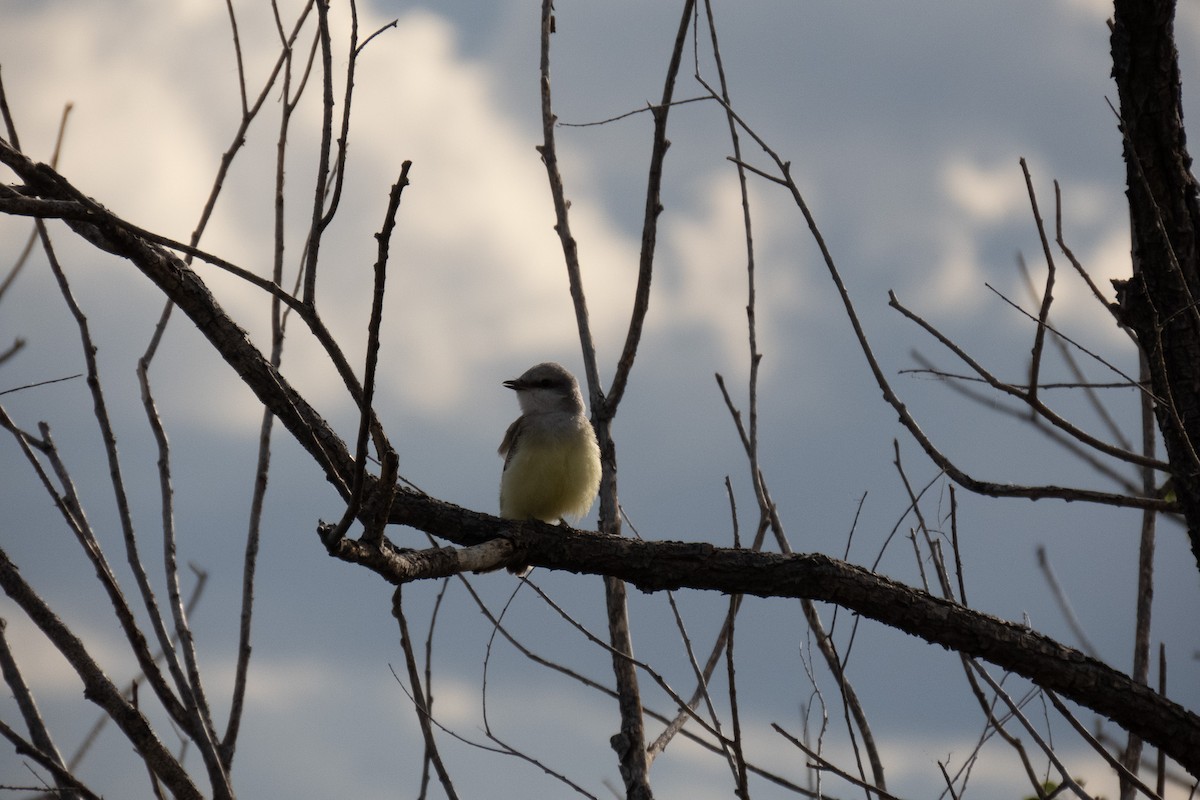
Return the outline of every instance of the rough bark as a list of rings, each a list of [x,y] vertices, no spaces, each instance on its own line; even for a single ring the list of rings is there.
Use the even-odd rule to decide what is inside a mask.
[[[1109,666],[1030,629],[917,590],[854,565],[819,554],[786,555],[720,548],[706,543],[640,540],[588,532],[564,535],[561,527],[531,521],[505,531],[523,562],[552,569],[616,577],[646,592],[685,588],[772,597],[804,598],[832,603],[945,648],[986,660],[1104,715],[1159,748],[1200,778],[1200,717]],[[477,544],[494,535],[494,518],[411,493],[397,494],[391,522],[413,526],[460,544]],[[428,556],[414,557],[389,545],[381,550],[345,539],[334,548],[334,556],[368,567],[393,583],[430,576],[420,568]]]
[[[1155,410],[1173,472],[1175,489],[1188,525],[1191,546],[1200,566],[1200,465],[1196,444],[1200,442],[1200,311],[1195,304],[1200,295],[1200,211],[1183,122],[1181,82],[1173,27],[1175,7],[1173,0],[1116,0],[1111,40],[1114,78],[1118,88],[1132,240],[1133,273],[1130,280],[1117,283],[1121,320],[1134,331],[1150,365],[1151,386],[1156,399]]]

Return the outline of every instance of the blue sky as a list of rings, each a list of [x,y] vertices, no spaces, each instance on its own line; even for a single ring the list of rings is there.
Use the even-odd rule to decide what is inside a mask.
[[[1031,308],[1014,260],[1022,252],[1039,280],[1045,271],[1017,159],[1026,158],[1047,220],[1059,180],[1067,239],[1101,285],[1128,271],[1128,239],[1105,21],[1109,6],[1089,0],[995,3],[764,2],[716,8],[734,104],[748,123],[789,161],[846,280],[880,361],[926,431],[966,470],[986,480],[1112,487],[1032,434],[926,378],[896,374],[914,365],[913,349],[958,372],[949,355],[885,305],[889,288],[1007,379],[1023,375],[1033,328],[984,285]],[[361,58],[343,210],[327,236],[318,295],[326,320],[355,362],[361,354],[375,241],[389,186],[406,158],[414,163],[396,231],[378,403],[408,479],[441,499],[492,511],[500,465],[494,450],[517,406],[500,382],[547,358],[582,368],[538,144],[536,3],[377,3],[362,10],[364,32],[399,19]],[[221,3],[6,3],[0,66],[27,153],[47,159],[63,103],[74,103],[61,171],[85,191],[138,225],[187,239],[237,122],[236,71]],[[242,796],[415,796],[420,732],[389,667],[403,665],[386,585],[325,556],[312,535],[317,519],[338,517],[337,499],[295,445],[278,437],[264,537],[251,702],[234,775]],[[754,521],[747,469],[712,375],[721,372],[744,404],[746,369],[744,244],[724,117],[715,105],[695,102],[673,111],[653,298],[638,362],[616,424],[622,508],[644,538],[732,541],[724,477],[735,487],[743,534]],[[801,217],[779,188],[755,180],[763,467],[794,546],[872,563],[905,509],[891,444],[897,438],[909,478],[923,486],[935,473],[881,401]],[[214,697],[229,686],[258,409],[233,374],[179,317],[154,368],[158,402],[172,435],[182,556],[209,570],[209,588],[193,620]],[[1045,546],[1099,655],[1123,670],[1131,661],[1138,515],[1058,503],[986,500],[959,493],[959,527],[971,604],[1075,644],[1036,567],[1035,547]],[[636,260],[651,121],[642,113],[604,126],[559,128],[558,138],[604,382],[623,343]],[[936,761],[962,757],[982,725],[952,656],[876,625],[860,622],[849,669],[880,737],[894,792],[923,797],[940,788]],[[675,4],[559,2],[552,76],[560,121],[588,123],[632,111],[657,98],[678,12]],[[56,241],[94,329],[127,472],[153,564],[156,515],[153,453],[132,375],[162,303],[135,271],[58,235]],[[599,795],[618,777],[607,744],[616,712],[607,702],[498,649],[489,670],[489,719],[499,732]],[[10,442],[0,447],[3,546],[67,619],[87,629],[114,680],[133,674],[84,562]],[[739,626],[744,724],[762,763],[803,781],[799,757],[768,726],[800,731],[801,706],[815,702],[803,677],[804,635],[795,603],[751,601]],[[0,344],[24,336],[28,348],[0,372],[0,389],[79,372],[78,340],[42,262],[27,267],[0,313]],[[231,175],[203,247],[251,269],[268,270],[275,93]],[[5,408],[28,429],[46,418],[70,459],[112,562],[123,561],[85,387],[78,381],[5,396]],[[480,675],[490,628],[460,587],[449,589],[435,638],[436,710],[447,727],[480,741]],[[1180,526],[1164,522],[1159,533],[1154,640],[1167,642],[1173,696],[1197,707],[1196,569]],[[68,753],[89,723],[75,678],[3,599],[12,637]],[[557,798],[563,788],[526,765],[446,740],[448,764],[464,796]],[[1060,328],[1127,371],[1136,369],[1135,353],[1060,258],[1054,318]],[[607,681],[609,660],[526,591],[505,618],[529,645]],[[691,675],[663,596],[631,595],[636,652],[686,693]],[[354,414],[336,378],[296,326],[283,371],[348,438]],[[731,797],[724,765],[677,743],[653,768],[660,797]],[[288,264],[296,264],[310,193],[318,111],[310,95],[291,137]],[[123,744],[110,735],[82,771],[110,796],[146,796]],[[535,573],[535,579],[595,632],[604,629],[600,580]],[[275,53],[266,4],[240,4],[237,9],[251,87],[258,86]],[[268,318],[259,292],[203,267],[222,304],[261,342]],[[978,798],[1016,797],[1014,763],[996,747],[971,784]],[[1192,118],[1200,14],[1183,8],[1178,26],[1188,118]],[[684,593],[679,598],[695,643],[711,637],[725,599]],[[919,580],[908,543],[899,538],[886,549],[880,570],[910,583]],[[1105,395],[1128,436],[1139,426],[1132,392]],[[424,629],[437,586],[408,589],[413,625]],[[1073,775],[1101,774],[1080,743],[1062,735]],[[1054,403],[1088,430],[1102,429],[1080,400],[1063,393]],[[474,581],[491,604],[507,600],[512,579],[494,574]],[[18,759],[0,752],[0,784],[27,780]],[[23,242],[26,226],[0,219],[0,242]],[[948,508],[945,483],[936,483],[929,511]],[[677,97],[702,93],[686,68]],[[829,733],[828,752],[844,759],[844,737]],[[398,544],[420,545],[413,531],[391,532]],[[646,680],[648,706],[668,706]],[[1091,379],[1112,380],[1102,367],[1086,364]],[[759,783],[754,797],[783,796]]]

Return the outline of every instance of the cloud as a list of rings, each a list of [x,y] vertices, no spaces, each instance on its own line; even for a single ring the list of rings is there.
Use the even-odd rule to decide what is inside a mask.
[[[373,55],[372,74],[384,80],[365,78],[357,99],[357,170],[374,175],[405,158],[413,160],[412,183],[406,193],[393,246],[394,286],[388,326],[390,349],[404,366],[387,374],[388,390],[427,413],[467,399],[472,376],[508,359],[521,365],[578,351],[578,337],[560,242],[556,234],[545,170],[534,148],[541,138],[529,115],[519,123],[511,109],[500,106],[488,71],[459,51],[451,25],[429,12],[413,12],[402,17],[395,40]],[[571,226],[578,246],[592,329],[598,341],[610,340],[626,317],[638,251],[606,214],[589,179],[567,173]],[[361,194],[382,200],[385,185]],[[368,231],[361,230],[359,241],[368,241]],[[348,295],[332,301],[355,302]]]
[[[6,597],[3,613],[6,624],[4,635],[27,684],[35,696],[43,699],[49,696],[77,698],[82,684],[76,672],[62,655],[41,633],[31,621],[10,604]],[[88,651],[97,661],[109,666],[116,663],[128,666],[132,660],[115,640],[97,636],[89,637],[87,645]]]
[[[1023,278],[1014,271],[996,277],[994,258],[986,255],[1006,230],[1015,232],[1035,286],[1040,293],[1045,282],[1046,266],[1025,183],[1014,158],[992,163],[958,153],[947,158],[940,169],[940,186],[949,205],[939,239],[940,256],[933,281],[940,304],[978,304],[982,284],[987,279],[1029,309],[1033,308]],[[1073,178],[1062,181],[1060,211],[1050,177],[1038,178],[1045,159],[1029,158],[1039,210],[1057,271],[1050,322],[1063,332],[1080,340],[1127,347],[1129,342],[1056,243],[1060,215],[1064,240],[1109,303],[1114,299],[1111,280],[1130,275],[1130,246],[1124,198],[1093,178]]]
[[[1105,352],[1114,345],[1129,355],[1133,353],[1131,341],[1065,257],[1056,255],[1057,268],[1052,321],[1057,328],[1092,349],[1097,349],[1096,344],[1105,345]],[[1127,225],[1113,225],[1090,240],[1074,254],[1107,303],[1115,302],[1115,293],[1112,284],[1113,279],[1127,279],[1131,272],[1130,238]]]
[[[203,119],[214,115],[211,106],[197,102],[193,88],[179,82],[184,68],[195,65],[202,86],[211,78],[211,72],[186,60],[195,43],[209,41],[219,34],[220,14],[203,14],[196,5],[167,9],[156,3],[136,2],[101,8],[61,3],[36,13],[16,11],[19,17],[8,21],[20,35],[5,37],[5,78],[24,146],[34,158],[47,158],[65,103],[74,104],[60,166],[80,188],[109,205],[115,211],[149,227],[164,227],[173,235],[180,220],[194,219],[199,209],[192,194],[180,187],[206,186],[216,161],[210,161]],[[154,30],[154,36],[131,36],[134,30]],[[44,42],[55,42],[48,58]]]
[[[977,289],[987,273],[979,252],[996,231],[1009,223],[1025,228],[1023,251],[1036,286],[1043,287],[1046,268],[1026,187],[1019,170],[1008,164],[988,165],[959,154],[948,159],[941,169],[941,184],[952,207],[950,224],[943,229],[944,255],[936,283],[945,302]],[[1108,301],[1113,301],[1112,279],[1126,277],[1130,274],[1130,245],[1125,213],[1111,194],[1095,182],[1075,180],[1063,186],[1061,216],[1065,241]],[[1085,326],[1114,343],[1128,342],[1056,243],[1058,210],[1050,181],[1039,182],[1034,175],[1038,205],[1057,270],[1052,313],[1055,324],[1067,333]],[[1023,287],[1012,296],[1026,298]]]
[[[723,370],[739,370],[746,362],[748,329],[745,305],[748,299],[747,252],[741,201],[736,173],[727,169],[694,178],[694,202],[664,221],[664,243],[650,321],[657,330],[671,329],[701,332],[721,354],[715,357]],[[808,294],[795,253],[786,253],[785,231],[789,223],[794,226],[798,214],[780,202],[770,202],[753,182],[750,191],[755,252],[756,316],[762,341],[776,341],[780,318],[810,306],[804,301]]]
[[[958,153],[946,160],[941,167],[940,181],[946,195],[956,208],[962,212],[972,221],[995,224],[1012,218],[1028,209],[1028,196],[1019,171],[1014,168],[1011,160],[993,165],[982,165]]]
[[[341,214],[327,233],[321,259],[317,304],[354,365],[361,365],[376,243],[389,186],[406,158],[414,162],[392,245],[382,390],[429,414],[467,398],[472,374],[504,358],[520,363],[576,352],[578,339],[544,169],[534,148],[541,137],[532,117],[501,105],[487,66],[463,56],[453,26],[437,14],[415,9],[362,51]],[[192,5],[185,14],[143,2],[120,12],[83,5],[23,19],[25,51],[13,53],[11,64],[45,64],[37,70],[5,72],[20,88],[17,118],[28,121],[30,150],[43,151],[62,101],[76,102],[62,170],[97,199],[138,224],[184,240],[196,223],[221,153],[231,141],[238,117],[235,85],[225,10],[210,4]],[[278,91],[268,100],[234,166],[201,246],[262,275],[269,275],[272,253],[272,179]],[[627,317],[638,248],[614,227],[585,178],[570,184],[573,231],[578,241],[593,328],[598,339],[614,339]],[[164,396],[170,405],[202,425],[253,429],[261,413],[224,363],[199,353],[208,346],[188,331],[177,367],[160,363]],[[294,276],[307,226],[320,124],[319,87],[314,77],[289,134],[287,271]],[[293,317],[283,371],[320,407],[348,407],[347,393],[302,325]],[[264,350],[269,345],[265,294],[207,265],[199,268],[222,304]],[[79,274],[77,290],[86,304],[119,276],[148,312],[136,335],[147,337],[156,311],[155,292],[123,265],[109,262]],[[244,19],[242,36],[252,97],[279,49],[272,35],[254,39]],[[180,41],[199,59],[184,76],[172,43]],[[52,59],[34,58],[33,43],[50,37],[59,44]],[[155,36],[126,48],[134,18],[139,28],[156,30]],[[224,402],[196,402],[197,385]],[[124,309],[91,307],[98,316]],[[363,32],[380,23],[363,18]]]

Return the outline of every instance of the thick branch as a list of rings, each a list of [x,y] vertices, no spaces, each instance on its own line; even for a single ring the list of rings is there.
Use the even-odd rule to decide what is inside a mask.
[[[1188,524],[1193,551],[1200,565],[1200,459],[1197,455],[1200,425],[1200,313],[1194,303],[1200,295],[1200,207],[1183,125],[1180,73],[1173,32],[1174,0],[1116,0],[1112,38],[1113,75],[1118,86],[1133,247],[1133,278],[1118,285],[1122,321],[1136,333],[1140,347],[1147,356],[1154,395],[1166,400],[1155,408],[1167,453],[1174,469],[1176,492]]]
[[[459,544],[474,545],[499,532],[514,541],[524,563],[578,573],[613,576],[647,592],[684,588],[771,597],[792,597],[832,603],[945,648],[987,660],[1106,716],[1160,748],[1195,775],[1200,775],[1200,717],[1099,661],[1024,627],[922,592],[850,564],[818,554],[781,555],[719,548],[705,543],[651,542],[587,532],[564,536],[560,526],[529,522],[517,525],[426,497],[405,493],[396,497],[391,522],[410,525]],[[387,544],[382,552],[348,540],[338,557],[366,566],[393,583],[412,579],[415,574],[396,572],[397,552]]]
[[[300,396],[252,343],[245,331],[226,314],[200,277],[180,258],[128,230],[121,221],[98,205],[91,204],[93,222],[68,222],[74,231],[96,247],[129,260],[184,312],[265,406],[271,409],[297,440],[312,456],[344,498],[349,498],[349,482],[353,472],[353,460],[345,444],[309,403]],[[64,178],[44,164],[36,164],[0,140],[0,160],[15,171],[40,198],[89,202]]]

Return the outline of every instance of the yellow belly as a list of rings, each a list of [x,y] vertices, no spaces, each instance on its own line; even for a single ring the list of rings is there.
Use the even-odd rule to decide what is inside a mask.
[[[564,518],[578,519],[588,513],[597,494],[600,477],[599,450],[590,427],[566,432],[559,430],[550,436],[538,435],[530,431],[524,432],[502,475],[500,493],[500,516],[509,519],[538,519],[552,524]]]

